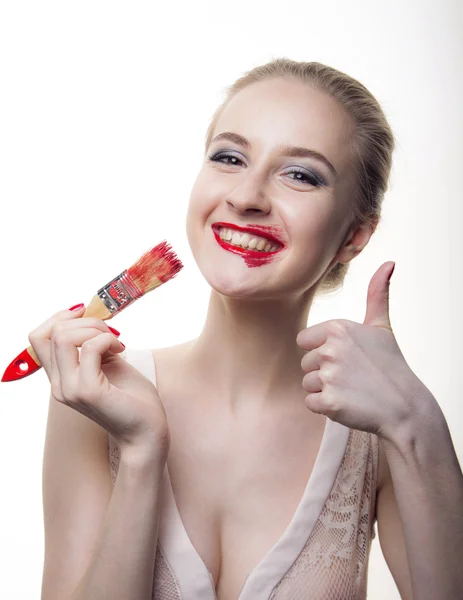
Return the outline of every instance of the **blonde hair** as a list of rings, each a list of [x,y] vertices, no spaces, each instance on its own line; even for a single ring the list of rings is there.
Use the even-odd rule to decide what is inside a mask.
[[[277,58],[263,65],[258,66],[247,72],[226,89],[226,98],[213,114],[206,133],[205,146],[207,151],[217,122],[222,112],[233,96],[246,87],[256,82],[277,77],[294,77],[327,94],[337,100],[354,122],[355,132],[352,144],[354,162],[353,166],[357,184],[351,207],[353,232],[359,225],[369,223],[376,227],[381,218],[382,201],[387,188],[392,165],[392,156],[395,146],[393,133],[378,102],[365,86],[352,77],[329,66],[316,62],[299,62],[286,58]],[[337,262],[317,283],[316,294],[332,292],[342,287],[350,263],[344,264]]]

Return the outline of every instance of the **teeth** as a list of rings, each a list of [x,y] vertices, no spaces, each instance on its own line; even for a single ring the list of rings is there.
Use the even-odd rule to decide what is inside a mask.
[[[248,248],[249,244],[251,237],[249,234],[245,233],[246,234],[241,235],[241,239],[239,241],[240,246]]]
[[[241,237],[239,233],[235,232],[232,237],[231,242],[232,244],[236,245],[240,245],[240,239]]]
[[[274,252],[278,250],[279,246],[270,242],[264,238],[257,236],[252,236],[247,233],[242,234],[234,230],[224,228],[220,228],[219,233],[220,238],[234,245],[244,248],[254,249],[259,251],[270,252]]]

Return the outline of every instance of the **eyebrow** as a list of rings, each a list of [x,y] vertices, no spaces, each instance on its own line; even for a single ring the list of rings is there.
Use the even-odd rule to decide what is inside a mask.
[[[296,146],[284,145],[280,145],[276,149],[285,156],[303,158],[314,158],[324,163],[336,178],[338,175],[337,171],[328,159],[321,153],[315,150],[305,148]],[[239,134],[231,132],[222,132],[212,139],[210,143],[221,140],[227,140],[243,146],[248,149],[250,148],[251,144],[247,139]]]

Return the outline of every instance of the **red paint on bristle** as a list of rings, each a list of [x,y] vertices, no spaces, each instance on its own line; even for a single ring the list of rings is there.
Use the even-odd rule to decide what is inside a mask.
[[[152,286],[154,280],[158,279],[163,283],[174,277],[183,267],[183,265],[169,245],[165,240],[149,250],[133,265],[127,270],[127,274],[132,278],[142,293],[146,293]]]

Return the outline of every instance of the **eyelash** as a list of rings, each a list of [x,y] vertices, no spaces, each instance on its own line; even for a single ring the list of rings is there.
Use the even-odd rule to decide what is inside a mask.
[[[326,185],[324,181],[323,181],[313,173],[308,172],[305,170],[293,168],[285,174],[295,173],[300,174],[307,179],[307,183],[316,187]],[[215,162],[221,162],[221,158],[233,158],[242,163],[243,161],[234,155],[224,152],[220,152],[208,156],[208,159]],[[295,181],[302,181],[302,179],[292,179]],[[236,163],[231,163],[231,166],[236,166]]]

